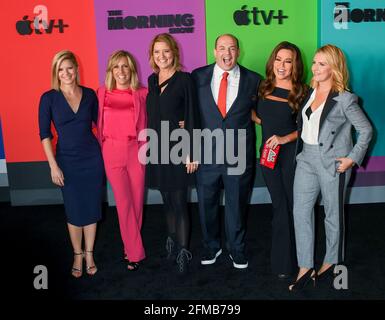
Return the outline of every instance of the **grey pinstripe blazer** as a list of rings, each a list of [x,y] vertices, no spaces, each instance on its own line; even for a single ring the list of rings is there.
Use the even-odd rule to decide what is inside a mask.
[[[320,122],[318,139],[322,164],[326,170],[335,176],[338,165],[336,158],[343,157],[351,158],[358,166],[360,166],[366,153],[372,137],[372,126],[360,107],[357,102],[357,96],[346,91],[341,93],[331,92],[328,96],[321,115]],[[302,109],[306,104],[312,92],[312,90],[302,105],[302,107],[298,114],[297,120],[298,128],[298,143],[302,143],[301,135],[303,122],[302,119]],[[352,133],[352,125],[358,133],[357,142],[353,146]]]

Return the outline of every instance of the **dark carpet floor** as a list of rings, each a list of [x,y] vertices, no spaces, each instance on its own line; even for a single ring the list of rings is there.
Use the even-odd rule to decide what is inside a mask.
[[[254,205],[249,207],[247,241],[249,257],[249,268],[245,270],[234,269],[226,252],[220,256],[216,264],[209,266],[200,266],[201,235],[196,203],[191,205],[192,221],[191,249],[193,254],[190,272],[186,277],[177,276],[175,265],[165,260],[165,224],[162,207],[158,205],[146,206],[143,233],[147,257],[137,272],[128,272],[122,260],[122,248],[117,217],[115,208],[104,207],[104,218],[99,226],[95,251],[95,260],[99,270],[93,278],[84,274],[82,278],[76,280],[69,275],[72,264],[72,253],[66,227],[63,206],[12,207],[3,202],[0,206],[0,235],[3,246],[1,263],[2,291],[7,293],[8,298],[25,299],[101,299],[105,300],[136,299],[161,300],[165,299],[210,300],[252,300],[257,299],[270,300],[279,299],[288,300],[297,299],[324,300],[370,299],[377,300],[385,298],[385,204],[351,205],[346,207],[347,221],[347,242],[346,265],[348,269],[348,290],[335,290],[325,284],[294,294],[288,291],[289,280],[281,281],[272,276],[269,269],[270,263],[271,205]],[[36,265],[45,265],[48,269],[48,290],[35,290],[33,286],[34,275],[33,270]],[[321,263],[324,250],[324,241],[318,241],[316,260],[317,266]],[[318,238],[323,237],[323,224],[319,222],[317,228]],[[323,216],[323,210],[320,206],[317,211],[318,222]]]

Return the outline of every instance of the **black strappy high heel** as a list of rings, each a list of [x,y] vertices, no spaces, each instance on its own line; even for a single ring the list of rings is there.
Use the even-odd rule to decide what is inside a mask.
[[[137,271],[139,268],[139,262],[136,262],[128,261],[127,265],[128,265],[127,269],[130,271]]]
[[[80,278],[82,275],[82,268],[83,267],[79,268],[72,267],[71,272],[72,276],[76,278]],[[74,252],[74,257],[77,256],[82,255],[82,263],[83,265],[83,261],[84,253],[82,252],[78,253]]]
[[[98,270],[95,264],[91,266],[86,266],[86,273],[91,276],[94,276]],[[85,250],[85,254],[91,254],[92,256],[93,252],[94,251],[89,251]]]
[[[127,269],[130,271],[137,271],[139,268],[139,262],[134,262],[129,260],[127,256],[128,255],[124,255],[124,260],[127,264]]]

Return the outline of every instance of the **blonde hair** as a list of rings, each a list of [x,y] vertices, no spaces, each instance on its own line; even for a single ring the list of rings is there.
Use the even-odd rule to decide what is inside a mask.
[[[124,50],[117,50],[110,55],[107,66],[105,81],[105,85],[107,90],[112,90],[116,88],[116,83],[115,79],[113,75],[113,68],[118,64],[118,60],[125,57],[127,60],[130,72],[130,89],[134,90],[138,89],[140,86],[137,69],[136,63],[134,57],[128,52]]]
[[[180,62],[180,57],[179,48],[177,43],[174,37],[167,33],[163,33],[155,36],[153,40],[151,42],[149,48],[149,62],[151,67],[155,73],[159,73],[159,68],[156,64],[154,60],[153,53],[154,47],[156,42],[162,42],[166,43],[169,47],[173,54],[173,66],[172,66],[176,71],[180,71],[182,68],[182,66]]]
[[[316,51],[316,53],[322,53],[325,57],[326,61],[331,68],[332,72],[332,91],[340,93],[344,91],[349,90],[348,86],[349,76],[348,68],[347,68],[345,56],[341,49],[331,44],[326,44],[328,45],[323,46]],[[318,82],[312,79],[311,82],[311,87],[316,89]]]
[[[78,65],[77,60],[73,52],[72,52],[68,50],[63,50],[57,53],[56,53],[52,61],[51,70],[51,88],[58,91],[60,90],[60,81],[58,75],[59,68],[61,64],[64,60],[69,60],[72,62],[76,69],[76,84],[79,85],[79,80]]]

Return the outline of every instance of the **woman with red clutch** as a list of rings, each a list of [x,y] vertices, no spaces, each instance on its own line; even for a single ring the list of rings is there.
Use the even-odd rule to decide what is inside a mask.
[[[254,121],[262,126],[262,147],[275,150],[279,148],[279,153],[274,155],[275,165],[270,167],[262,165],[261,170],[271,197],[273,209],[272,230],[271,265],[272,271],[280,279],[286,279],[297,270],[295,243],[293,224],[293,185],[295,169],[294,161],[295,155],[295,142],[297,138],[296,117],[297,111],[307,92],[307,86],[302,82],[303,70],[303,64],[300,51],[297,46],[285,41],[277,45],[272,52],[266,65],[266,78],[259,87],[259,97],[257,107],[257,113],[252,115]],[[265,152],[261,149],[261,155]]]

